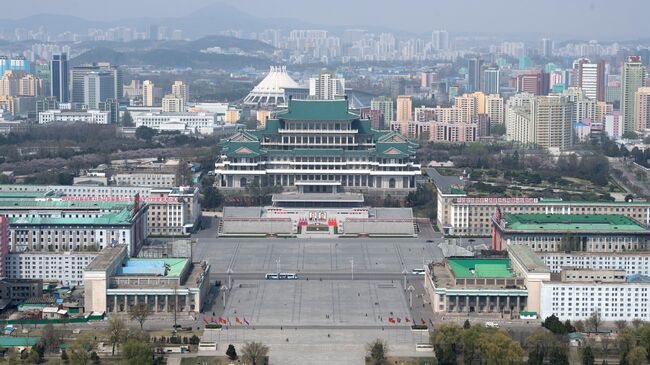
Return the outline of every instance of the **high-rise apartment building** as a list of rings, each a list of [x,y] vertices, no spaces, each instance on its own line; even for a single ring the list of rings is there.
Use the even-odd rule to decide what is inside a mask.
[[[31,74],[28,74],[24,76],[19,80],[19,95],[24,96],[43,96],[43,80]]]
[[[635,104],[634,121],[634,130],[640,132],[650,129],[650,87],[641,87],[636,91],[635,95],[635,99],[634,106]]]
[[[31,65],[30,61],[21,56],[17,57],[0,56],[0,76],[4,75],[4,72],[9,70],[18,71],[22,71],[29,74]]]
[[[115,99],[115,82],[113,73],[102,71],[100,72],[94,71],[86,73],[83,77],[83,98],[82,102],[90,109],[98,109],[100,103],[104,102],[108,99]]]
[[[412,107],[412,101],[411,96],[405,95],[401,95],[397,97],[397,112],[396,121],[409,121],[413,120]]]
[[[332,100],[338,97],[345,95],[345,79],[338,77],[330,71],[324,69],[317,78],[310,78],[309,85],[309,93],[310,97],[320,100]]]
[[[0,79],[0,96],[18,96],[20,91],[20,81],[25,75],[24,71],[6,70]]]
[[[72,87],[70,101],[74,103],[85,103],[86,95],[86,81],[85,77],[90,74],[102,74],[102,82],[112,84],[111,86],[105,85],[104,88],[112,90],[110,95],[105,97],[118,100],[122,98],[123,94],[123,78],[121,69],[117,67],[113,66],[109,63],[96,63],[96,64],[76,66],[71,69],[71,79]],[[97,101],[100,102],[106,101],[105,99]]]
[[[553,40],[548,38],[543,38],[542,41],[542,46],[541,53],[543,57],[552,57],[553,55]]]
[[[474,119],[474,118],[478,113],[478,105],[481,104],[473,94],[466,94],[461,96],[457,96],[455,99],[455,106],[459,111],[459,118],[458,122],[463,123],[471,123]],[[485,96],[480,93],[476,93],[479,94],[483,97]]]
[[[645,68],[643,65],[639,56],[630,56],[623,65],[621,79],[621,99],[620,108],[623,118],[624,132],[633,131],[635,127],[635,94],[639,88],[643,86],[645,73]]]
[[[589,59],[582,58],[577,60],[573,64],[574,82],[576,86],[582,88],[586,97],[596,101],[605,101],[605,64],[603,60],[601,60],[596,63],[592,63]]]
[[[171,89],[171,94],[177,98],[181,98],[186,104],[189,100],[189,86],[182,81],[175,81]]]
[[[185,111],[185,103],[184,99],[173,94],[169,94],[162,98],[162,111],[166,113],[180,113]]]
[[[50,63],[50,95],[57,98],[60,103],[67,103],[69,100],[69,89],[68,91],[69,84],[68,65],[67,54],[64,53],[52,55]]]
[[[466,90],[468,92],[470,92],[481,89],[481,69],[484,61],[477,57],[468,59],[468,74]]]
[[[394,120],[393,99],[387,96],[379,96],[371,100],[371,110],[378,110],[381,114],[380,122],[378,126],[377,125],[378,129],[388,129],[390,122]]]
[[[145,80],[142,85],[142,100],[143,106],[147,106],[150,107],[154,106],[154,100],[155,102],[154,93],[155,86],[153,82],[149,80]]]
[[[432,48],[437,51],[444,51],[449,49],[449,33],[445,30],[436,30],[432,32]]]
[[[502,97],[496,94],[492,94],[485,97],[485,112],[488,116],[491,124],[504,124],[504,101]]]
[[[484,93],[489,94],[500,94],[500,71],[498,67],[489,67],[483,70],[483,80],[481,89]]]
[[[531,94],[519,94],[509,99],[506,114],[506,136],[508,140],[519,142],[528,145],[542,147],[557,152],[570,149],[573,145],[573,131],[572,127],[573,105],[566,96],[555,95],[543,96],[535,96]]]

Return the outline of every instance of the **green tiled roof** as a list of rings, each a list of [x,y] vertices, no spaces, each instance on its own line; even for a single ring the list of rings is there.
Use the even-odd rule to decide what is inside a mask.
[[[448,259],[447,261],[453,272],[457,278],[470,278],[474,277],[489,278],[505,278],[514,277],[514,274],[510,270],[510,261],[507,259]]]
[[[609,231],[632,232],[650,232],[636,222],[632,219],[622,215],[589,215],[567,214],[506,214],[504,218],[508,229],[514,230],[545,231]]]
[[[46,191],[0,191],[0,199],[25,199],[48,198],[56,198],[62,195],[60,192]]]
[[[83,209],[106,210],[120,210],[132,207],[134,202],[122,201],[84,201],[62,200],[44,201],[22,200],[0,200],[0,209],[5,208],[35,208],[68,209]]]
[[[29,347],[33,346],[39,341],[40,337],[0,337],[0,347]]]
[[[157,261],[164,261],[165,265],[168,269],[166,276],[179,277],[189,260],[188,258],[129,258],[128,261],[138,262]]]
[[[130,225],[132,222],[132,215],[130,210],[126,208],[116,213],[110,213],[94,218],[75,218],[67,217],[63,218],[43,217],[24,217],[10,218],[10,224],[19,225],[95,225],[99,226],[114,225]]]
[[[276,114],[278,119],[291,120],[337,120],[341,121],[358,119],[359,115],[348,112],[348,103],[346,99],[328,100],[297,100],[290,99],[288,103],[288,111]]]

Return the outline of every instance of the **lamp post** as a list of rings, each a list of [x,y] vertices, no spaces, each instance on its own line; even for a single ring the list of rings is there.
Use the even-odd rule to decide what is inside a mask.
[[[231,275],[233,274],[233,270],[230,268],[229,267],[227,271],[228,277],[228,287],[231,288],[232,288],[232,287],[231,280],[232,282]]]
[[[415,289],[411,284],[407,289],[409,292],[409,306],[411,310],[412,308],[412,296],[413,292]]]
[[[354,279],[354,258],[351,258],[350,262],[351,264],[351,278],[353,282]]]
[[[223,304],[224,310],[225,312],[226,304],[226,293],[229,289],[229,287],[227,286],[223,286],[221,289],[223,293]]]
[[[406,281],[408,272],[405,267],[402,272],[403,276],[403,286],[406,291],[407,288],[407,281]]]

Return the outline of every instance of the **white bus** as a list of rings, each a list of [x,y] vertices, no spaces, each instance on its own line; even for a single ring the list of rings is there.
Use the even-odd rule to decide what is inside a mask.
[[[268,273],[265,275],[265,279],[270,280],[294,280],[298,279],[298,278],[297,274],[293,273]]]

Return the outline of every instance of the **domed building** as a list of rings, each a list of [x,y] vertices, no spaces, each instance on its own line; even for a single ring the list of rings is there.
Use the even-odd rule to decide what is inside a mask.
[[[285,88],[297,88],[301,87],[287,74],[286,66],[271,66],[268,75],[248,94],[244,100],[244,104],[250,105],[271,106],[275,106],[286,107],[288,98],[285,95]]]

